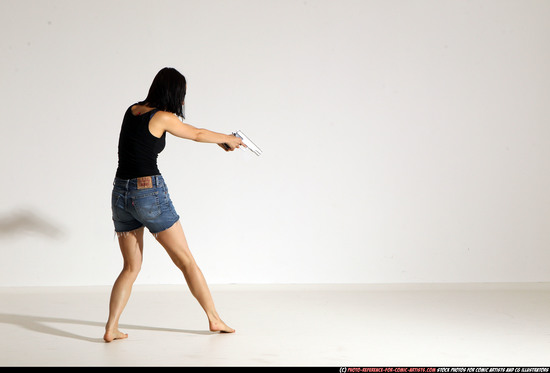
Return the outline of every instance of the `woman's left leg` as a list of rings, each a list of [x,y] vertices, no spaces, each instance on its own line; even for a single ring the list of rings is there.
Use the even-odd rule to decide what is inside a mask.
[[[123,256],[124,264],[123,269],[114,284],[111,295],[109,309],[109,317],[105,329],[104,341],[109,342],[115,339],[123,339],[128,337],[128,335],[119,331],[118,324],[121,315],[129,299],[133,285],[141,268],[143,253],[143,238],[144,228],[142,227],[124,234],[119,234],[119,244]]]

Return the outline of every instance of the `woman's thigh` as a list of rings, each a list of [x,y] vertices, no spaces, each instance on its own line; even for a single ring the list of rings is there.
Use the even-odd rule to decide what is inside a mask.
[[[189,248],[183,229],[179,220],[168,229],[167,229],[155,235],[157,240],[165,249],[171,258],[178,267],[185,266],[195,261],[194,260]]]
[[[130,269],[139,270],[143,259],[143,241],[144,227],[142,227],[129,232],[119,233],[118,236],[119,244],[124,261],[124,265]]]

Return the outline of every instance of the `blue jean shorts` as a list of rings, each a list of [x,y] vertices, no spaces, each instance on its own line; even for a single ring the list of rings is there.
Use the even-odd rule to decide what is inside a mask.
[[[143,178],[131,179],[127,180],[125,179],[115,178],[113,185],[112,198],[112,217],[117,235],[118,234],[132,231],[143,226],[147,227],[152,234],[156,234],[169,228],[179,220],[179,217],[175,210],[170,198],[167,187],[161,175],[156,175]]]

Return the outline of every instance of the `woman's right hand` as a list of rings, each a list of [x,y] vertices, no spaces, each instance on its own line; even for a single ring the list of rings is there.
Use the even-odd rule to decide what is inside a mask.
[[[242,139],[236,136],[232,135],[227,135],[227,139],[224,143],[218,144],[221,147],[226,151],[232,151],[241,146],[246,146],[242,141]]]

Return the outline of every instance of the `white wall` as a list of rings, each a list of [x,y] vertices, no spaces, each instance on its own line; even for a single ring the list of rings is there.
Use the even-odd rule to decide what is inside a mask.
[[[129,104],[144,98],[155,73],[164,66],[174,66],[188,78],[187,114],[189,123],[221,132],[243,129],[265,152],[260,158],[245,152],[226,153],[214,145],[199,144],[170,137],[159,162],[196,259],[210,283],[514,282],[550,280],[550,126],[550,1],[448,1],[210,0],[146,1],[4,0],[0,1],[0,106],[2,133],[0,137],[0,286],[111,284],[120,270],[121,260],[110,217],[110,193],[116,165],[116,148],[122,115]],[[184,283],[183,278],[154,239],[148,234],[140,283]]]

